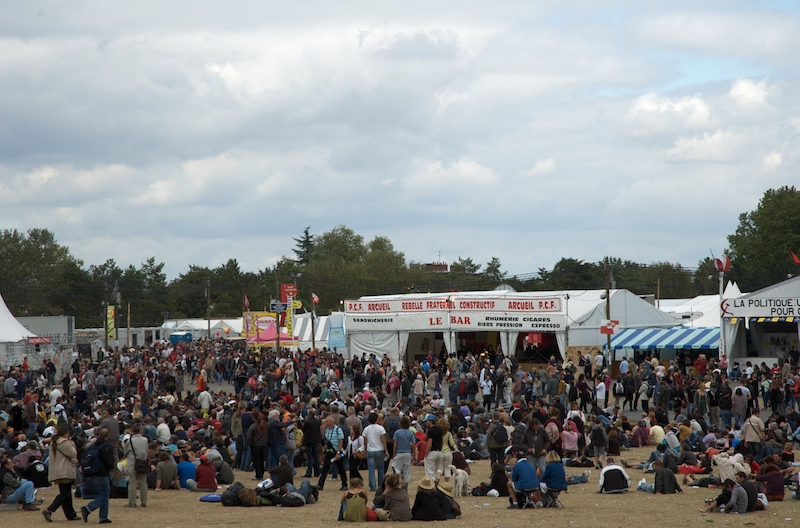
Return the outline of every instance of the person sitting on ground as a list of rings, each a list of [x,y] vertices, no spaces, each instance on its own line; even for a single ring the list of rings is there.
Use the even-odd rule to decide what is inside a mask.
[[[444,515],[445,519],[453,519],[461,516],[461,510],[460,506],[453,497],[452,484],[442,480],[436,485],[435,492],[437,500]]]
[[[769,501],[783,501],[785,493],[784,488],[784,480],[782,472],[778,466],[772,463],[767,463],[761,467],[758,474],[754,479],[759,482],[764,482],[766,486],[765,493]]]
[[[181,453],[180,458],[181,462],[177,464],[177,473],[179,480],[180,489],[189,489],[187,482],[190,479],[196,479],[196,467],[189,459],[189,455],[186,453]]]
[[[508,482],[507,487],[509,494],[509,509],[517,509],[525,507],[525,504],[518,501],[517,492],[528,492],[535,495],[541,486],[535,469],[525,457],[517,458],[512,456],[511,460],[512,468],[511,480]],[[537,497],[532,496],[531,499],[540,502]]]
[[[232,468],[229,463],[219,456],[215,452],[211,458],[211,462],[217,474],[217,480],[218,484],[224,484],[229,485],[235,483],[235,476]]]
[[[342,494],[339,516],[339,520],[351,522],[363,522],[367,521],[367,508],[368,497],[364,488],[363,480],[358,478],[353,478],[349,480],[349,488]]]
[[[161,489],[180,489],[180,482],[178,478],[177,465],[174,459],[164,447],[159,451],[159,461],[156,466],[156,484],[155,491],[161,491]]]
[[[437,500],[434,490],[435,484],[425,475],[419,482],[414,504],[412,508],[412,520],[427,521],[445,520],[444,514],[441,509]]]
[[[579,475],[568,474],[570,473],[565,474],[565,478],[568,486],[587,483],[591,474],[591,471],[586,471]]]
[[[273,481],[275,487],[279,487],[288,484],[293,484],[293,468],[288,464],[288,455],[281,455],[279,458],[279,464],[272,468],[267,469],[267,473],[269,473],[270,477]]]
[[[730,492],[730,499],[728,503],[724,505],[724,512],[742,514],[747,513],[747,494],[744,488],[733,480],[727,479],[724,483],[724,489]]]
[[[509,480],[503,464],[497,462],[491,466],[492,471],[490,481],[487,485],[488,489],[493,489],[498,492],[498,496],[502,496],[504,497],[509,496],[508,485]]]
[[[14,465],[11,458],[5,458],[0,469],[0,482],[2,482],[2,503],[9,504],[24,503],[24,510],[29,511],[36,511],[40,509],[35,505],[34,486],[32,482],[18,477],[14,469]]]
[[[670,470],[664,467],[663,461],[659,459],[653,462],[655,477],[654,485],[646,484],[644,478],[637,488],[640,491],[644,491],[658,495],[665,494],[684,493],[676,478],[674,473]]]
[[[216,476],[216,472],[206,455],[201,455],[199,459],[200,463],[196,469],[196,479],[187,479],[187,485],[191,491],[200,492],[216,492],[217,488]]]
[[[598,493],[611,494],[625,493],[629,491],[630,479],[628,475],[622,467],[616,464],[613,458],[608,458],[606,467],[601,470],[598,485]]]
[[[393,473],[385,477],[383,485],[383,492],[375,497],[374,501],[375,511],[380,521],[389,521],[404,522],[412,520],[412,514],[409,496],[400,473]]]

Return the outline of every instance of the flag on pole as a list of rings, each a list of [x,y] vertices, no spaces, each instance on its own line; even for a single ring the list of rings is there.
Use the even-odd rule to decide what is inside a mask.
[[[791,255],[794,262],[796,264],[800,265],[800,258],[792,251],[794,250],[790,250]]]
[[[251,308],[250,307],[250,304],[249,299],[246,293],[244,299],[244,304],[247,309]]]
[[[314,293],[312,292],[311,296],[314,303],[319,303],[320,301],[319,297]]]
[[[600,333],[604,335],[613,335],[617,326],[619,325],[619,320],[601,320]]]

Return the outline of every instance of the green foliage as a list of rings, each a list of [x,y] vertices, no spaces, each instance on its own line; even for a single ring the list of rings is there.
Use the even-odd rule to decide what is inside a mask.
[[[306,265],[310,262],[311,254],[314,248],[314,236],[310,234],[310,226],[307,226],[304,230],[300,238],[292,238],[296,243],[295,249],[293,250],[296,256],[296,261],[298,265],[302,266]]]
[[[275,266],[244,273],[235,257],[214,268],[190,265],[187,271],[168,283],[162,263],[151,257],[137,267],[120,268],[113,259],[85,268],[47,229],[33,229],[25,233],[10,229],[0,232],[0,291],[14,315],[75,315],[77,327],[102,326],[104,302],[116,302],[115,293],[119,291],[121,314],[131,305],[132,326],[159,326],[168,312],[170,318],[207,316],[206,286],[209,282],[213,318],[236,317],[243,311],[244,295],[248,296],[252,310],[265,309],[278,294],[278,284],[289,282],[297,284],[300,298],[309,309],[312,290],[321,298],[316,310],[324,314],[341,309],[340,301],[365,295],[489,290],[504,282],[521,291],[605,288],[606,264],[562,257],[551,269],[540,268],[537,273],[509,277],[496,256],[482,267],[469,257],[458,257],[447,273],[430,272],[418,265],[409,266],[403,252],[397,250],[387,236],[377,236],[368,242],[350,228],[341,225],[315,236],[307,226],[293,248],[294,258],[281,257]],[[800,268],[789,259],[790,249],[800,254],[800,195],[793,186],[766,191],[755,211],[741,214],[736,232],[729,239],[733,269],[728,278],[738,281],[743,291],[751,291],[784,280],[788,274],[800,274]],[[712,259],[706,257],[692,270],[671,262],[640,263],[611,257],[608,262],[616,286],[640,294],[654,294],[660,284],[661,298],[682,298],[717,293],[718,275]]]
[[[742,291],[753,291],[784,280],[789,274],[796,275],[800,272],[800,266],[793,263],[789,251],[800,252],[800,195],[794,186],[766,190],[755,211],[740,214],[736,232],[728,237],[729,255],[732,261],[731,278],[737,281]]]
[[[500,260],[496,257],[492,257],[490,261],[486,265],[484,270],[482,274],[486,279],[492,283],[498,284],[503,282],[507,278],[507,274],[501,271],[501,265]]]

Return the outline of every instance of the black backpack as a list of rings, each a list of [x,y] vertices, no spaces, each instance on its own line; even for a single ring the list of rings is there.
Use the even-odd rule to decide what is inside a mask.
[[[590,437],[593,447],[604,447],[605,443],[601,426],[596,426],[591,429]]]
[[[106,468],[102,458],[103,448],[109,444],[104,443],[100,445],[96,443],[90,443],[83,455],[81,459],[81,469],[83,476],[87,477],[99,474]]]
[[[508,442],[508,434],[506,428],[502,424],[498,424],[493,433],[493,437],[494,441],[500,444],[504,444]]]
[[[241,501],[238,496],[240,491],[244,490],[244,485],[240,482],[237,481],[222,493],[221,502],[223,506],[241,506]]]

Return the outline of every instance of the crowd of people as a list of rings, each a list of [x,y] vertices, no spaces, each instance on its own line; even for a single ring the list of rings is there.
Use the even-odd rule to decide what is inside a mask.
[[[150,491],[186,490],[210,495],[235,481],[234,470],[251,471],[257,487],[240,486],[235,503],[312,505],[332,480],[339,480],[342,520],[448,519],[462,515],[457,499],[462,494],[508,497],[510,508],[560,507],[559,496],[570,485],[587,483],[592,468],[599,470],[598,492],[625,493],[630,486],[629,468],[653,473],[655,483],[639,482],[639,490],[659,494],[683,491],[674,475],[685,475],[684,485],[721,488],[713,507],[741,513],[741,489],[755,489],[761,505],[783,498],[785,488],[798,483],[792,446],[800,437],[798,357],[793,349],[781,366],[737,369],[701,354],[693,358],[682,355],[669,363],[644,355],[622,360],[613,379],[603,354],[547,363],[529,372],[499,350],[430,353],[423,361],[398,365],[372,354],[346,359],[335,350],[252,350],[237,342],[218,341],[141,346],[99,352],[96,358],[77,358],[59,374],[52,363],[33,369],[26,362],[8,368],[0,380],[0,414],[3,502],[37,512],[36,488],[58,484],[59,495],[42,513],[48,522],[60,508],[68,519],[87,519],[96,510],[101,523],[109,522],[109,497],[127,497],[126,508],[146,507]],[[464,491],[471,461],[487,459],[492,470],[491,480]],[[650,458],[637,464],[621,457],[628,448],[652,446]],[[412,505],[408,491],[414,464],[425,469]],[[78,496],[92,501],[75,511],[71,490],[76,486]],[[759,416],[762,408],[773,411],[765,423]]]

